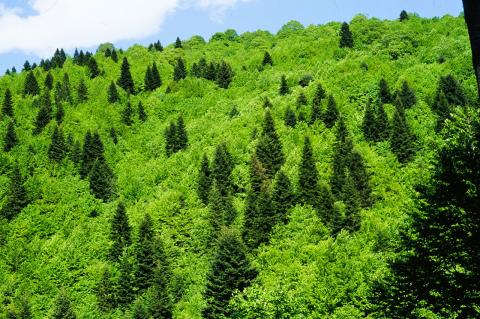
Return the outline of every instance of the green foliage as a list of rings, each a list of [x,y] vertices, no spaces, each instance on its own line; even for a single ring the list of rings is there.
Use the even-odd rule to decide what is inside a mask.
[[[366,140],[370,141],[374,141],[377,140],[378,134],[378,129],[376,125],[377,124],[375,114],[370,101],[368,101],[366,105],[365,110],[362,126],[363,133]]]
[[[393,101],[392,95],[390,91],[390,89],[387,82],[384,78],[382,78],[379,83],[379,98],[382,103],[392,103]]]
[[[267,50],[264,54],[264,59],[263,57],[262,65],[264,66],[268,65],[273,66],[273,60],[269,52]]]
[[[233,186],[232,175],[231,177],[234,166],[233,158],[227,147],[226,143],[220,143],[215,150],[212,168],[212,177],[216,184],[220,192],[224,195],[231,191]]]
[[[198,175],[197,192],[199,198],[204,204],[208,204],[208,198],[211,190],[212,184],[212,179],[209,161],[207,154],[204,154],[199,171]]]
[[[130,70],[130,65],[128,60],[127,57],[124,57],[122,62],[121,69],[120,77],[117,81],[117,84],[122,88],[129,94],[135,94],[135,90],[134,83]]]
[[[61,162],[66,156],[67,151],[67,147],[62,129],[57,126],[56,126],[52,135],[51,143],[48,149],[48,155],[50,159],[57,162]]]
[[[335,124],[340,114],[338,110],[336,102],[333,96],[334,95],[330,95],[328,101],[327,107],[323,116],[323,120],[327,128],[332,128]]]
[[[182,42],[179,37],[177,37],[175,43],[174,47],[177,49],[182,48],[183,48],[182,43]]]
[[[140,224],[138,233],[138,237],[135,250],[136,250],[136,256],[137,266],[135,275],[136,283],[135,287],[138,287],[139,292],[143,292],[152,285],[154,271],[155,269],[154,247],[153,242],[154,236],[152,219],[149,214],[146,214]]]
[[[402,163],[406,163],[412,159],[415,153],[415,144],[414,146],[415,138],[411,132],[405,116],[405,112],[401,103],[396,102],[397,106],[393,117],[392,124],[392,131],[390,139],[390,143],[392,151],[396,155],[399,162]]]
[[[177,58],[176,63],[174,69],[174,78],[173,76],[174,81],[179,81],[185,78],[186,78],[187,74],[185,63],[183,59],[181,58]]]
[[[351,31],[350,30],[349,24],[345,22],[343,22],[340,31],[340,47],[343,48],[352,48],[354,44],[353,35]]]
[[[65,289],[62,288],[59,293],[55,301],[55,307],[51,317],[53,319],[73,319],[77,318],[77,317],[73,309],[73,306],[69,296],[68,295]]]
[[[219,87],[226,89],[229,87],[233,77],[233,71],[230,65],[228,64],[224,61],[218,66],[216,81]]]
[[[284,118],[285,125],[293,128],[296,126],[297,122],[296,115],[294,111],[289,107],[290,108],[287,108],[285,115],[285,120]]]
[[[139,120],[142,122],[144,122],[146,121],[148,117],[146,112],[145,111],[144,107],[141,101],[138,104],[137,108]]]
[[[289,94],[290,90],[287,82],[286,77],[285,75],[282,75],[280,83],[279,92],[280,95],[285,95]]]
[[[79,103],[83,103],[87,101],[88,99],[88,89],[84,80],[82,79],[79,84],[78,88],[77,89],[77,102]]]
[[[28,195],[24,185],[25,183],[25,178],[23,177],[17,164],[13,168],[11,174],[9,187],[8,192],[6,196],[6,201],[3,206],[0,212],[0,215],[8,220],[11,220],[17,216],[29,203]]]
[[[7,88],[5,91],[2,107],[2,113],[4,116],[8,116],[13,118],[14,114],[14,108],[11,91]]]
[[[109,87],[108,92],[108,102],[111,103],[115,103],[119,101],[119,96],[115,83],[112,81]]]
[[[7,152],[11,151],[18,143],[18,139],[17,135],[15,131],[15,126],[13,121],[10,121],[7,127],[7,131],[4,138],[4,144],[3,149],[6,153]]]
[[[402,22],[405,21],[409,19],[409,17],[408,13],[404,10],[402,10],[400,14],[400,18],[398,19]]]
[[[122,202],[120,202],[111,221],[111,225],[110,238],[113,243],[110,250],[110,258],[115,261],[119,259],[122,255],[124,250],[131,244],[131,227],[129,223],[128,216],[126,212],[125,204]]]
[[[400,100],[404,108],[406,109],[410,108],[415,105],[417,101],[415,93],[410,87],[407,82],[408,81],[403,81],[401,90],[397,93],[398,97]]]
[[[114,175],[112,171],[106,162],[102,155],[95,161],[89,174],[89,180],[90,190],[93,195],[97,198],[102,200],[106,202],[110,201],[115,193],[114,182]]]
[[[294,206],[295,202],[295,196],[292,185],[287,175],[281,170],[276,175],[275,182],[273,186],[271,198],[273,214],[273,223],[271,224],[286,223],[288,220],[288,215],[287,217],[288,210]]]
[[[39,94],[40,94],[40,89],[37,80],[33,71],[29,71],[25,79],[23,93],[24,96],[28,95],[35,96]]]
[[[95,58],[91,57],[89,60],[87,65],[89,70],[89,75],[90,79],[96,78],[96,77],[100,75],[100,69],[99,69],[97,61],[96,62]]]
[[[309,137],[304,137],[304,143],[301,163],[299,169],[299,183],[298,181],[299,188],[298,193],[298,197],[301,202],[305,204],[315,205],[317,200],[318,192],[318,182],[319,178],[318,173],[313,156],[313,151]]]
[[[438,91],[442,91],[445,95],[449,104],[449,105],[460,106],[465,106],[467,102],[467,99],[464,92],[462,88],[458,82],[453,75],[449,74],[450,75],[440,77],[438,88]]]
[[[263,166],[266,170],[267,175],[272,179],[279,170],[285,161],[282,144],[278,135],[276,132],[275,127],[274,121],[270,111],[268,109],[265,114],[262,134],[259,140],[255,150],[256,155]]]
[[[133,118],[132,120],[133,112],[134,112],[130,101],[127,101],[127,103],[125,107],[122,112],[121,116],[123,124],[130,126],[133,124]]]

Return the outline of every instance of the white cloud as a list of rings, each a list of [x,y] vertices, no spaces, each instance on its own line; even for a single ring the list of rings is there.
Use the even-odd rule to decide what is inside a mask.
[[[113,42],[129,39],[140,39],[158,33],[166,17],[179,8],[199,7],[210,12],[210,17],[216,21],[220,21],[224,15],[226,9],[234,6],[237,1],[247,1],[244,0],[105,0],[30,0],[31,8],[36,11],[35,15],[25,16],[20,16],[21,8],[7,8],[0,3],[0,54],[8,52],[16,49],[26,53],[42,56],[48,56],[57,48],[72,49],[76,47],[89,47],[104,42]]]

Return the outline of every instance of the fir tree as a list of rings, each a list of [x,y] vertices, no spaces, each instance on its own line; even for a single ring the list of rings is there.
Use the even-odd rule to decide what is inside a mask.
[[[359,230],[361,221],[360,218],[360,198],[353,179],[347,171],[345,178],[345,182],[343,186],[342,193],[342,200],[345,205],[345,214],[344,227],[347,231],[352,232]]]
[[[348,23],[344,22],[341,27],[340,34],[340,47],[343,48],[352,48],[354,44],[353,37],[352,32],[351,34],[350,28]]]
[[[232,183],[231,174],[234,168],[234,164],[232,156],[228,150],[226,143],[222,143],[217,146],[215,151],[212,168],[212,177],[216,182],[219,189],[223,195],[227,193],[232,190]]]
[[[467,99],[463,89],[457,80],[451,75],[441,77],[439,82],[438,91],[443,91],[447,99],[449,105],[458,106],[465,106],[467,102]]]
[[[117,89],[117,88],[114,82],[112,81],[109,87],[108,92],[108,102],[111,103],[115,103],[119,101],[119,95]]]
[[[305,106],[309,103],[308,102],[307,98],[304,92],[302,91],[299,95],[296,102],[297,109],[301,107],[301,106]]]
[[[272,179],[281,167],[285,161],[285,160],[282,148],[282,144],[276,132],[274,123],[273,118],[269,110],[267,110],[264,119],[262,136],[261,136],[256,148],[255,152],[259,160],[265,168],[268,176]]]
[[[268,97],[265,97],[264,100],[263,106],[265,109],[269,109],[273,108],[273,105],[271,101]]]
[[[150,66],[147,66],[147,69],[145,73],[144,85],[144,89],[147,91],[151,91],[153,90],[153,86],[152,81],[153,83],[152,75],[152,71]]]
[[[45,79],[44,84],[47,89],[48,87],[48,90],[52,90],[53,89],[53,85],[54,79],[50,71],[49,71],[46,76]]]
[[[96,158],[95,156],[96,156],[93,144],[93,137],[90,131],[87,131],[86,135],[85,135],[82,153],[81,163],[80,170],[80,174],[81,178],[85,178],[87,177]]]
[[[312,125],[317,121],[322,119],[323,117],[322,113],[321,104],[314,103],[312,106],[312,108],[310,116],[309,124]]]
[[[339,113],[335,99],[334,99],[333,95],[330,95],[328,101],[327,107],[324,114],[323,119],[324,123],[327,128],[332,128],[337,120],[339,116]]]
[[[203,203],[207,205],[209,201],[208,200],[212,185],[212,174],[210,169],[209,160],[206,154],[204,154],[198,175],[197,194],[200,199]]]
[[[88,99],[88,89],[83,79],[82,78],[77,89],[77,99],[78,103],[83,103],[87,101]]]
[[[90,190],[93,195],[97,198],[102,200],[106,202],[110,201],[114,194],[114,177],[113,173],[103,157],[102,155],[95,161],[89,174],[89,178]]]
[[[88,65],[90,79],[93,79],[100,75],[100,69],[99,69],[97,61],[96,62],[95,58],[91,57],[88,62],[87,67]]]
[[[56,299],[55,302],[54,310],[52,315],[52,319],[76,319],[77,317],[73,309],[73,306],[69,297],[65,289],[62,288],[59,293],[59,294]]]
[[[131,245],[131,229],[125,207],[124,203],[120,202],[117,207],[116,211],[111,222],[110,238],[113,243],[110,252],[110,257],[113,261],[117,261],[122,254],[125,248]]]
[[[174,152],[175,152],[186,149],[188,145],[188,139],[187,132],[185,126],[184,121],[182,116],[179,116],[177,120],[176,130],[175,135],[175,139]]]
[[[33,72],[34,71],[29,71],[27,74],[24,84],[23,94],[26,95],[30,95],[35,96],[39,94],[40,93],[40,89],[36,78]]]
[[[219,66],[217,72],[216,80],[217,84],[220,88],[227,89],[232,81],[233,75],[233,71],[230,65],[228,64],[224,61],[222,61],[222,62]]]
[[[275,182],[273,186],[272,195],[272,205],[274,224],[281,223],[286,223],[288,220],[287,213],[290,208],[295,204],[295,195],[290,181],[287,175],[281,170],[277,173]]]
[[[161,87],[162,83],[161,77],[157,67],[156,63],[154,62],[151,69],[151,76],[152,90],[154,90],[160,87]]]
[[[174,81],[180,81],[180,80],[185,78],[186,76],[186,68],[184,60],[181,58],[177,58],[177,60],[174,69]]]
[[[41,133],[42,131],[51,120],[52,116],[51,111],[52,113],[51,107],[47,105],[43,105],[45,106],[42,106],[37,114],[35,121],[35,127],[33,131],[33,134],[37,135]]]
[[[58,162],[60,162],[65,158],[66,154],[67,148],[62,130],[57,126],[54,130],[51,143],[48,149],[48,155],[51,160]]]
[[[206,79],[212,81],[216,80],[217,76],[217,64],[213,62],[210,62],[207,67],[206,69],[205,76]]]
[[[114,308],[115,306],[115,301],[116,297],[114,291],[114,286],[112,281],[112,277],[111,273],[108,268],[105,268],[102,273],[101,279],[96,287],[96,293],[98,305],[101,311],[106,312]]]
[[[8,116],[12,118],[13,118],[14,113],[14,109],[11,91],[8,87],[5,91],[2,107],[2,113],[4,116]]]
[[[20,171],[18,165],[15,165],[11,174],[9,189],[7,194],[7,198],[6,202],[0,211],[0,215],[8,220],[12,220],[14,218],[20,213],[22,209],[26,207],[29,203],[27,192],[24,186],[25,180]]]
[[[285,95],[289,94],[290,90],[286,79],[285,75],[282,75],[280,83],[279,92],[280,95]]]
[[[165,148],[167,157],[168,157],[174,154],[176,150],[176,145],[175,147],[176,141],[176,133],[177,129],[175,123],[172,121],[168,127],[167,125],[167,127],[164,134],[165,138]]]
[[[351,160],[351,156],[353,149],[353,144],[343,118],[340,118],[336,134],[336,141],[334,145],[334,152],[333,161],[332,165],[333,171],[330,182],[332,192],[336,199],[341,198],[342,189],[345,182],[345,174],[349,166]]]
[[[117,82],[118,85],[122,88],[129,94],[133,94],[135,93],[134,82],[132,76],[130,72],[130,66],[128,61],[126,57],[124,57],[123,60],[121,68],[121,73],[120,77]]]
[[[286,126],[293,127],[295,127],[297,123],[297,121],[295,113],[289,106],[285,114],[285,119],[284,121]]]
[[[138,108],[137,106],[139,120],[142,122],[145,122],[147,119],[148,118],[142,103],[141,104],[141,100],[138,104]]]
[[[30,63],[27,59],[24,63],[23,67],[23,71],[26,71],[27,72],[32,70],[31,67]]]
[[[166,254],[164,250],[163,244],[158,238],[155,242],[156,268],[154,273],[152,289],[152,302],[148,307],[153,318],[159,318],[170,319],[172,318],[173,302],[169,292],[169,282],[171,275],[170,269]]]
[[[414,137],[411,132],[405,117],[405,113],[402,106],[400,101],[400,105],[396,107],[396,110],[393,117],[392,127],[392,131],[390,139],[390,143],[392,151],[397,157],[398,161],[401,163],[405,163],[409,161],[413,158],[415,152],[414,141]]]
[[[331,232],[334,233],[341,228],[341,216],[339,216],[338,211],[335,210],[334,205],[334,199],[330,189],[325,185],[319,186],[318,197],[317,209],[318,217],[322,220],[323,224],[330,228]]]
[[[348,166],[351,178],[358,193],[359,205],[365,208],[371,206],[371,192],[372,192],[369,180],[370,180],[370,175],[368,172],[363,159],[361,155],[357,150],[353,150],[350,155]]]
[[[323,87],[320,83],[318,83],[316,88],[314,97],[312,103],[313,107],[314,106],[320,107],[321,105],[322,100],[326,97],[326,93]]]
[[[376,108],[375,113],[376,140],[379,141],[384,141],[389,139],[390,135],[390,123],[386,112],[385,111],[383,104],[379,101]]]
[[[302,158],[301,163],[299,169],[299,184],[298,197],[301,202],[305,204],[309,204],[313,206],[317,203],[318,189],[318,182],[319,178],[318,173],[313,155],[313,151],[309,137],[305,137],[304,142]]]
[[[401,101],[404,108],[406,109],[410,108],[416,104],[416,97],[415,93],[410,87],[407,82],[408,81],[403,81],[401,90],[397,93]]]
[[[60,104],[57,104],[57,109],[55,114],[55,118],[57,123],[57,125],[59,125],[63,122],[64,116],[65,115],[63,106],[60,102]]]
[[[18,143],[18,139],[15,130],[14,122],[10,121],[8,124],[6,133],[4,139],[4,145],[3,149],[6,153],[7,152],[11,151]]]
[[[221,227],[229,225],[233,222],[237,214],[237,213],[233,205],[233,201],[231,196],[229,192],[223,192],[219,189],[218,185],[215,181],[212,186],[210,195],[209,196],[210,220],[210,224],[212,231],[212,238],[216,238],[217,234],[218,234]]]
[[[125,249],[123,253],[119,259],[119,276],[115,291],[116,300],[116,304],[126,308],[135,298],[135,282],[134,261],[129,250]]]
[[[450,119],[451,115],[450,114],[451,110],[445,95],[443,91],[439,91],[436,96],[435,99],[434,105],[432,107],[436,112],[438,116],[436,130],[439,131],[441,130],[444,124],[445,120]]]
[[[112,138],[112,142],[115,144],[119,143],[118,142],[118,139],[116,131],[114,127],[111,127],[110,132],[110,137]]]
[[[154,43],[154,47],[158,52],[162,52],[164,48],[163,47],[160,41],[156,41],[158,42]]]
[[[268,65],[273,66],[273,60],[269,52],[266,51],[264,55],[263,62],[262,60],[262,65],[264,66]]]
[[[379,98],[381,102],[385,104],[392,103],[393,101],[392,95],[389,87],[387,81],[383,78],[382,77],[379,83]]]
[[[377,130],[375,114],[370,101],[368,101],[366,105],[363,121],[362,126],[363,133],[366,140],[369,141],[374,141],[378,139],[378,132]]]
[[[400,18],[398,19],[402,22],[405,21],[409,19],[409,17],[408,13],[404,10],[402,10],[400,14]]]
[[[70,153],[70,158],[75,165],[77,166],[81,163],[82,159],[82,150],[80,142],[76,141],[75,142]]]
[[[153,241],[154,240],[153,223],[152,219],[149,214],[146,214],[141,222],[139,227],[138,238],[136,245],[136,257],[137,267],[135,275],[136,285],[140,293],[152,286],[155,267],[155,261]]]
[[[113,49],[111,54],[111,58],[116,64],[118,61],[118,57],[117,53],[115,49]]]
[[[177,37],[175,43],[174,47],[177,49],[184,47],[182,45],[182,43],[179,37]]]
[[[133,110],[130,101],[128,101],[127,104],[123,110],[121,116],[122,121],[125,125],[130,126],[133,124],[133,118],[132,120]]]
[[[72,104],[73,101],[71,93],[71,88],[68,73],[65,73],[61,84],[58,81],[55,87],[55,101],[57,104],[61,102],[66,102]]]

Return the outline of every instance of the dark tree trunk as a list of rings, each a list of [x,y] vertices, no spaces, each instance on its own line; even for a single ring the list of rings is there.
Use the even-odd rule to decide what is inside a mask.
[[[480,98],[480,0],[463,0],[465,20],[466,21],[469,33],[472,50],[473,64],[477,80],[478,93]]]

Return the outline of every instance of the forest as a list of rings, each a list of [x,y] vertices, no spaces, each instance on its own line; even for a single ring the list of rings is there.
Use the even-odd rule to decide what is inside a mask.
[[[347,318],[480,318],[480,213],[480,114],[468,32],[463,15],[426,18],[402,11],[397,20],[382,20],[357,14],[351,21],[304,26],[295,20],[287,23],[275,34],[261,30],[239,34],[234,29],[216,33],[208,40],[196,35],[167,45],[157,41],[148,46],[135,45],[123,51],[109,43],[100,44],[95,52],[76,50],[70,55],[59,48],[52,57],[33,64],[26,60],[22,70],[9,69],[0,79],[0,318]]]

